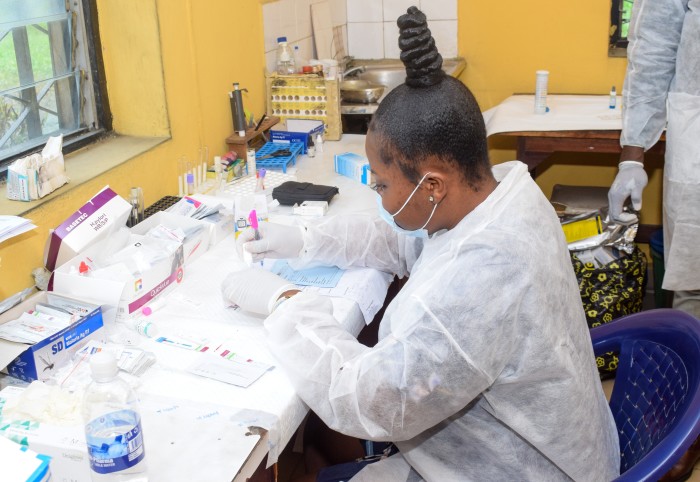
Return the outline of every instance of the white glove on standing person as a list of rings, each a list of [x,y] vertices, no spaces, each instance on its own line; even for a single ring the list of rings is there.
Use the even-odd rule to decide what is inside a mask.
[[[281,295],[288,291],[299,290],[298,287],[277,275],[265,270],[257,268],[249,268],[240,271],[236,271],[228,275],[221,285],[222,294],[225,301],[235,304],[245,311],[266,315],[271,313]]]
[[[243,231],[238,237],[236,241],[236,245],[240,256],[243,257],[243,250],[252,254],[253,261],[260,261],[266,258],[286,259],[297,258],[299,256],[304,244],[303,235],[303,227],[299,226],[290,226],[266,222],[260,223],[259,228],[260,239],[255,241],[255,233],[253,229],[249,228]]]
[[[637,217],[633,214],[623,212],[623,207],[627,198],[631,197],[632,203],[635,210],[638,211],[642,208],[642,193],[648,182],[648,178],[643,166],[642,162],[627,160],[620,163],[618,173],[608,192],[609,210],[610,218],[625,223],[636,221]]]

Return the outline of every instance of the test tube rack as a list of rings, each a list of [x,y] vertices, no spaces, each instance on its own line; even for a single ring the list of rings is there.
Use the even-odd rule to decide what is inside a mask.
[[[281,169],[283,173],[287,173],[287,168],[289,164],[295,165],[297,157],[303,150],[303,143],[299,142],[282,143],[274,142],[266,142],[256,153],[256,168],[275,169]],[[275,156],[276,151],[289,151],[291,154]],[[260,159],[266,156],[274,156],[266,159]]]

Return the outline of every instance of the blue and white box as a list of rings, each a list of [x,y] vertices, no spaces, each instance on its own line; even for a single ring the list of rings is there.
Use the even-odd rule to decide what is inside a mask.
[[[369,163],[367,158],[363,156],[349,152],[348,153],[338,154],[334,156],[335,172],[342,175],[353,179],[363,184],[368,185],[371,183],[371,173]]]
[[[104,333],[101,307],[97,305],[55,294],[56,293],[41,292],[0,315],[0,324],[19,318],[23,313],[34,309],[37,303],[41,303],[55,306],[59,303],[69,303],[80,310],[81,316],[76,322],[32,345],[0,339],[0,368],[5,367],[9,375],[26,381],[43,380],[50,378],[61,367],[69,362],[72,355],[90,339],[100,339]]]
[[[270,129],[270,141],[277,143],[284,143],[299,142],[303,143],[303,148],[302,153],[306,154],[308,146],[308,140],[309,136],[315,136],[324,132],[324,126],[323,121],[307,119],[286,119],[286,130],[278,129]]]

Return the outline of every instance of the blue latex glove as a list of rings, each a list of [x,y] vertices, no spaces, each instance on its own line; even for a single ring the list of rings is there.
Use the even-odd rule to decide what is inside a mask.
[[[638,219],[635,214],[623,212],[623,207],[627,198],[631,197],[633,208],[637,211],[641,210],[642,204],[642,193],[648,182],[648,178],[642,163],[637,161],[628,160],[620,163],[618,173],[608,192],[609,210],[610,218],[614,220],[626,223],[634,222]]]

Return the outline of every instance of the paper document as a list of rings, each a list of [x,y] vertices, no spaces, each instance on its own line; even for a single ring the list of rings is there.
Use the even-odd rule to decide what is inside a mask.
[[[22,313],[18,319],[7,322],[0,326],[0,338],[20,343],[35,344],[65,328],[70,324],[68,321],[42,314],[36,311]]]
[[[201,376],[214,379],[223,382],[246,388],[263,375],[263,374],[273,366],[258,362],[235,353],[227,352],[221,352],[216,354],[203,355],[194,363],[188,369],[189,372]]]
[[[29,220],[18,216],[0,215],[0,243],[15,236],[17,236],[23,233],[36,228],[36,226]]]
[[[324,266],[300,270],[293,270],[285,260],[279,260],[274,263],[270,271],[295,284],[301,286],[313,286],[323,288],[332,288],[336,287],[342,276],[344,271],[337,267],[333,266]]]

